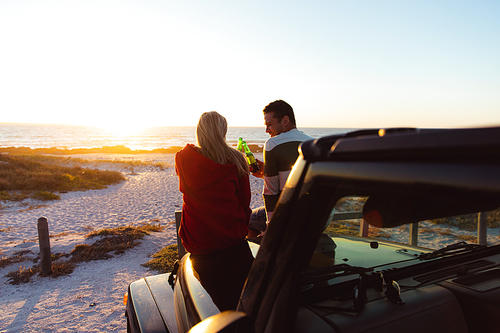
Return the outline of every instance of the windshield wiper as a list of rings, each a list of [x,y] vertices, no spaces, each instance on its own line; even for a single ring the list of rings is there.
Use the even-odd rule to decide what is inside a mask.
[[[372,268],[368,268],[348,265],[349,264],[337,264],[337,265],[318,268],[304,272],[303,276],[306,283],[313,283],[317,280],[321,280],[330,279],[334,277],[344,276],[348,275],[372,272],[373,270]]]
[[[418,259],[423,260],[427,260],[454,254],[466,252],[474,250],[480,248],[485,248],[485,246],[474,244],[470,244],[462,241],[462,242],[455,243],[429,253],[423,253],[418,256]]]

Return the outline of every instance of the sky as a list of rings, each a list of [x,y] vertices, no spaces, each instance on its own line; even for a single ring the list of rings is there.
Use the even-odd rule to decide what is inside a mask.
[[[270,102],[281,98],[293,106],[298,127],[342,127],[350,128],[397,127],[471,127],[500,126],[500,1],[447,1],[323,0],[285,1],[185,0],[0,0],[0,122],[74,124],[129,130],[153,126],[195,126],[202,112],[215,110],[225,116],[230,126],[263,126],[262,109]]]

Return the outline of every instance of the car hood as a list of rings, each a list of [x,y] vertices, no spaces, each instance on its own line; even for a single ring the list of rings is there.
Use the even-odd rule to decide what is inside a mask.
[[[328,235],[336,245],[334,260],[334,264],[347,264],[351,266],[363,267],[365,268],[390,264],[408,261],[410,259],[416,259],[421,254],[431,252],[432,250],[420,247],[368,238],[364,238],[351,236],[333,235]]]

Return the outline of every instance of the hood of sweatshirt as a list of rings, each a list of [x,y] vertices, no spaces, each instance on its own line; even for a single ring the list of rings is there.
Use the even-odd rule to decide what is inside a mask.
[[[236,165],[226,165],[217,163],[199,153],[197,147],[192,144],[187,144],[182,150],[176,153],[175,158],[175,166],[177,174],[183,178],[186,184],[191,190],[196,191],[204,189],[219,181],[225,177],[231,170],[236,169]]]

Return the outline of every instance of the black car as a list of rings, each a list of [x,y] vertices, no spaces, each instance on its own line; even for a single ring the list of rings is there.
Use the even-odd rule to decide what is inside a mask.
[[[171,273],[147,277],[129,285],[126,313],[129,331],[140,332],[441,332],[500,332],[500,245],[486,246],[484,237],[479,237],[479,244],[459,242],[438,250],[425,249],[414,245],[393,243],[370,238],[330,234],[326,227],[331,221],[336,203],[346,198],[361,197],[363,222],[383,229],[409,224],[413,229],[413,237],[420,221],[481,216],[480,230],[484,230],[484,216],[500,207],[500,128],[428,130],[407,129],[369,130],[322,138],[305,142],[300,146],[300,155],[289,177],[263,240],[249,240],[255,259],[243,290],[237,310],[220,312],[194,271],[188,254],[182,256],[178,269]]]

